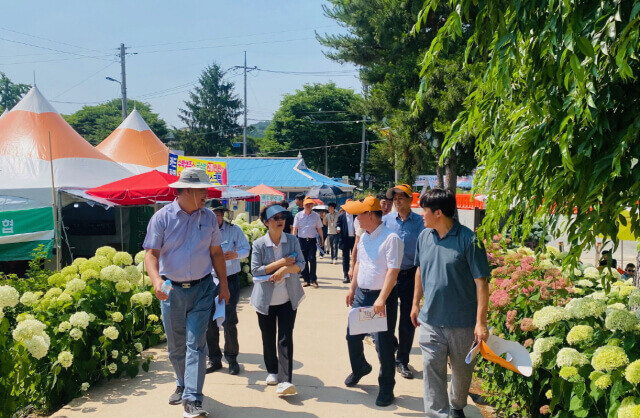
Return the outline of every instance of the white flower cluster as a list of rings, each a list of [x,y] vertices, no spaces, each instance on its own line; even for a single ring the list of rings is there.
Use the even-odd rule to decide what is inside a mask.
[[[0,308],[9,307],[14,307],[18,304],[20,295],[16,289],[12,287],[7,285],[2,285],[4,286],[0,286]]]
[[[593,267],[587,267],[583,272],[584,277],[590,279],[596,279],[600,277],[600,273],[597,268]]]
[[[129,266],[133,264],[133,258],[129,253],[125,252],[116,252],[114,256],[113,257],[113,262],[115,265],[124,266]]]
[[[67,351],[63,351],[59,353],[58,357],[58,361],[62,367],[67,368],[68,368],[72,365],[74,356],[71,352]]]
[[[138,305],[146,306],[150,306],[152,302],[153,298],[152,294],[149,292],[141,292],[135,294],[131,296],[130,300],[133,305],[140,304]]]
[[[86,282],[80,279],[75,278],[66,283],[66,292],[73,294],[74,293],[80,292],[86,288]]]
[[[39,297],[37,293],[27,291],[27,292],[23,293],[22,297],[20,298],[20,302],[24,305],[30,307],[34,306],[38,303]]]
[[[46,355],[49,349],[50,343],[50,339],[48,335],[45,331],[45,324],[35,319],[28,319],[19,323],[13,331],[12,334],[14,340],[23,344],[34,358],[40,359]]]
[[[567,319],[568,316],[563,307],[551,306],[547,306],[534,313],[533,318],[533,323],[536,328],[541,329],[545,329],[547,326],[561,321]]]
[[[118,323],[122,321],[123,319],[124,318],[122,313],[120,312],[115,312],[111,314],[111,316],[113,321]]]
[[[88,327],[90,320],[90,316],[86,312],[82,311],[72,314],[69,320],[70,324],[74,327],[85,329]]]
[[[144,261],[145,251],[143,250],[136,254],[134,260],[136,264],[139,264],[143,262]]]
[[[114,340],[118,339],[119,334],[118,330],[113,326],[109,326],[103,330],[103,335],[109,339]]]
[[[120,282],[126,279],[126,275],[125,270],[115,265],[109,265],[101,270],[100,275],[100,279],[115,282]]]
[[[583,354],[572,348],[565,347],[560,349],[557,355],[556,360],[556,364],[558,367],[573,366],[582,366],[589,363],[587,356]]]
[[[583,319],[589,317],[599,317],[605,313],[606,309],[606,303],[602,300],[597,299],[594,297],[585,297],[583,298],[575,298],[569,301],[565,307],[568,317],[576,319]]]
[[[582,279],[575,282],[575,284],[576,286],[581,287],[586,287],[590,288],[594,286],[595,286],[594,282],[590,280],[586,279]]]

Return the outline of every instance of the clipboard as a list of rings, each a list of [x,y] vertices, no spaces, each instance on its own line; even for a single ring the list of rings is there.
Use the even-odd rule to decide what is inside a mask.
[[[257,276],[253,276],[253,282],[256,283],[260,283],[268,281],[271,277],[272,276],[270,273],[269,275]],[[288,278],[291,275],[288,273],[286,273],[283,278],[284,279]]]
[[[348,318],[349,335],[355,335],[382,332],[387,331],[387,322],[386,311],[380,314],[375,314],[373,308],[374,307],[361,307],[357,308],[353,308],[349,311]]]

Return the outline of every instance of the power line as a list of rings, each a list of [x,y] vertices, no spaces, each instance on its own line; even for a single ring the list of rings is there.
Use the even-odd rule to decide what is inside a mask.
[[[258,71],[272,73],[281,74],[298,75],[335,76],[353,76],[353,70],[340,70],[318,71],[293,71],[273,70],[257,68]]]
[[[274,154],[292,152],[292,153],[297,152],[309,150],[320,149],[324,149],[325,145],[321,146],[295,149],[284,150],[268,152],[264,152],[253,154],[249,154],[246,156],[256,156]],[[353,145],[361,145],[360,141],[357,142],[340,144],[327,145],[326,148],[334,148]],[[379,140],[374,140],[366,141],[369,143],[373,143],[386,141],[386,139],[377,139]]]
[[[156,44],[152,44],[133,46],[136,48],[144,48],[151,47],[172,45],[192,43],[215,41],[221,40],[243,38],[257,36],[261,36],[275,34],[308,31],[333,27],[339,27],[339,25],[328,25],[315,28],[309,28],[279,31],[258,33],[236,36],[221,37],[217,38],[212,38],[196,40],[184,41],[168,42]]]
[[[87,81],[96,75],[105,70],[109,67],[116,63],[115,62],[111,62],[106,66],[97,71],[81,81],[66,90],[52,98],[52,101],[57,98],[63,95]]]
[[[2,37],[0,37],[0,40],[3,40],[9,42],[38,48],[52,51],[67,54],[74,55],[82,57],[89,58],[100,59],[110,61],[105,58],[100,58],[96,56],[91,56],[84,54],[69,51],[65,51],[57,49],[42,46],[20,41],[13,40]]]
[[[76,57],[62,58],[42,60],[30,61],[11,62],[7,63],[2,63],[2,65],[14,65],[29,64],[38,63],[55,62],[75,60],[79,60],[89,58],[103,59],[105,57],[111,56],[111,54],[107,55],[97,56],[84,56]],[[112,60],[107,60],[110,61]]]
[[[30,34],[9,29],[0,26],[0,30],[2,30],[22,35],[38,39],[44,40],[50,42],[73,47],[89,51],[98,52],[105,52],[99,50],[88,48],[81,46],[63,42],[61,41],[56,41],[51,39]]]
[[[306,38],[300,38],[284,40],[266,41],[257,41],[255,42],[223,45],[206,46],[172,49],[165,49],[150,51],[143,51],[137,53],[139,54],[148,54],[164,52],[178,52],[196,50],[222,48],[244,46],[250,46],[255,45],[270,44],[291,42],[307,40],[312,40],[317,39],[314,37],[310,37]]]

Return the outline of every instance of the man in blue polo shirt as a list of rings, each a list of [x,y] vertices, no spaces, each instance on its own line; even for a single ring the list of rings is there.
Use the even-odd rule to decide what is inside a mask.
[[[167,339],[169,357],[175,373],[177,386],[175,393],[170,396],[169,403],[173,405],[183,404],[185,418],[206,416],[207,412],[202,405],[207,353],[206,331],[213,307],[214,284],[211,272],[214,268],[219,281],[219,297],[229,303],[229,297],[225,261],[221,245],[221,236],[215,214],[204,207],[207,199],[207,189],[212,186],[204,169],[188,168],[182,172],[178,181],[168,186],[178,190],[178,196],[174,201],[154,214],[149,223],[143,247],[145,251],[145,266],[153,286],[156,297],[160,300],[163,323]],[[171,281],[172,288],[168,296],[161,288],[166,279]]]
[[[426,229],[419,235],[414,263],[418,265],[415,280],[415,290],[411,318],[415,326],[420,328],[419,341],[423,359],[423,393],[426,417],[463,417],[475,363],[466,364],[465,358],[474,341],[487,340],[488,279],[490,274],[486,253],[473,232],[453,218],[456,208],[455,196],[448,190],[434,189],[427,192],[420,200]],[[447,360],[449,360],[452,374],[450,391],[447,396]],[[421,309],[420,303],[424,292],[424,304]]]
[[[414,263],[417,239],[425,227],[422,217],[412,211],[411,206],[413,191],[409,184],[399,184],[387,190],[386,198],[392,200],[398,212],[391,212],[383,217],[383,222],[385,226],[398,235],[404,243],[404,251],[402,259],[401,268],[396,284],[399,303],[398,342],[396,357],[396,367],[401,376],[407,379],[413,379],[413,375],[408,366],[410,353],[414,341],[415,329],[412,323],[410,315],[413,303],[416,267]]]

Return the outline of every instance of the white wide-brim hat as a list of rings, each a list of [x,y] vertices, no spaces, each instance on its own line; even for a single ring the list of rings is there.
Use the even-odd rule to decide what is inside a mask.
[[[169,185],[170,188],[175,188],[179,189],[188,188],[210,188],[214,186],[214,185],[210,183],[209,178],[204,169],[190,167],[183,170],[181,173],[178,181],[170,184]]]

